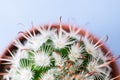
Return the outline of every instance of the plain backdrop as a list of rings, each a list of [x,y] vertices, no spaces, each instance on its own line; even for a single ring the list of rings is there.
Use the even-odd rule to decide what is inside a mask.
[[[31,23],[33,23],[35,25],[45,24],[54,23],[58,23],[59,21],[59,17],[62,16],[62,19],[63,23],[69,23],[73,25],[78,25],[76,26],[81,27],[87,30],[93,34],[97,37],[100,38],[105,35],[108,35],[109,38],[107,42],[106,43],[107,47],[112,51],[114,56],[116,56],[120,55],[120,0],[0,0],[0,54],[2,54],[2,53],[9,44],[18,36],[18,32],[23,31],[24,31],[24,27],[22,25],[18,25],[21,23],[24,24],[27,28],[31,28]],[[118,64],[120,64],[120,60],[118,60]]]

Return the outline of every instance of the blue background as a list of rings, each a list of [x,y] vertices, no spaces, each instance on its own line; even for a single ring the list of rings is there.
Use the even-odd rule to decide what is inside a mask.
[[[2,53],[9,44],[18,36],[18,32],[20,31],[24,31],[24,27],[18,24],[20,23],[24,24],[27,28],[31,28],[31,23],[33,23],[35,25],[45,24],[52,23],[58,23],[59,21],[59,17],[62,16],[62,19],[64,23],[68,23],[76,25],[81,27],[87,30],[92,33],[99,38],[105,35],[108,35],[109,37],[108,42],[107,40],[106,44],[113,53],[116,56],[120,55],[120,0],[0,0],[0,53]],[[118,60],[118,64],[120,64],[120,60]]]

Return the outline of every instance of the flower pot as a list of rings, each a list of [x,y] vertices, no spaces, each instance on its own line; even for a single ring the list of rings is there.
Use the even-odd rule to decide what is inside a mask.
[[[12,42],[2,54],[1,57],[2,59],[5,58],[10,58],[11,57],[10,50],[12,52],[14,52],[18,50],[18,49],[14,44],[14,42]],[[118,76],[119,74],[119,69],[117,65],[116,61],[113,62],[109,64],[112,69],[111,73],[110,73],[112,76],[112,78]],[[6,73],[6,69],[8,69],[9,71],[11,64],[1,64],[6,62],[7,61],[1,60],[0,61],[0,71],[1,75],[7,74]],[[52,23],[51,28],[57,29],[59,32],[60,28],[60,25],[62,25],[62,29],[66,31],[66,32],[70,32],[70,30],[69,25],[65,24],[53,24]],[[96,43],[100,40],[97,38],[93,35],[89,33],[88,35],[89,39],[93,41],[93,45],[94,44]],[[105,45],[103,42],[99,42],[98,46],[100,44],[104,44],[100,46],[101,50],[106,54],[109,50]],[[26,38],[21,35],[17,38],[17,39],[21,41],[22,45],[23,44],[27,41]],[[36,34],[40,34],[38,30],[35,28],[30,30],[29,30],[32,35]],[[86,31],[82,29],[78,32],[79,35],[84,36],[86,35]],[[75,31],[76,31],[80,28],[77,27],[74,27],[72,25],[72,29],[73,27]],[[48,29],[48,26],[50,25],[44,25],[44,28],[47,29]],[[120,80],[120,77],[119,77],[114,80]],[[112,56],[112,53],[109,53],[109,56]],[[28,34],[30,33],[26,32],[23,34],[27,34],[30,35]],[[5,80],[1,78],[0,80]],[[9,49],[10,51],[7,50]]]

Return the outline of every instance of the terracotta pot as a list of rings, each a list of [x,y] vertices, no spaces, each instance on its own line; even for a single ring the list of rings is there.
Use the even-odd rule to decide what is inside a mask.
[[[113,76],[111,77],[115,77],[119,75],[119,70],[116,60],[114,63],[113,61],[110,65],[112,69],[111,75]],[[7,56],[11,56],[7,49],[11,50],[9,51],[13,51],[17,50],[17,46],[16,48],[13,44],[13,41],[2,54],[1,57],[1,58],[5,58]],[[8,64],[7,66],[2,64],[1,63],[1,62],[5,62],[4,61],[0,61],[0,68],[0,73],[4,73],[6,68],[8,68]],[[95,43],[99,40],[99,39],[94,36],[91,34],[89,34],[89,38],[92,38],[94,44]],[[108,48],[104,45],[103,45],[100,47],[104,53],[107,53],[108,52]],[[64,30],[69,32],[69,25],[65,24],[62,24],[62,27]],[[54,24],[50,26],[52,26],[52,28],[57,28],[59,31],[60,26],[59,28],[60,25],[58,24]],[[20,36],[16,39],[18,39],[23,43],[26,39],[22,36]],[[80,35],[84,36],[86,31],[85,30],[81,30],[79,33],[79,35]],[[34,30],[36,34],[40,33],[34,28],[34,29],[31,29],[30,31],[33,35],[33,30]],[[77,28],[79,27],[75,27],[75,30],[79,29]],[[116,80],[120,80],[120,77],[116,79]],[[45,25],[46,29],[48,26],[49,25]],[[29,34],[27,32],[24,34]],[[112,56],[112,53],[109,54]]]

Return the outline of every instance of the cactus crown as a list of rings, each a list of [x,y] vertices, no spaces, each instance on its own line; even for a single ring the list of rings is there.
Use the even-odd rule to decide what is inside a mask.
[[[89,38],[89,34],[87,31],[84,36],[78,33],[82,30],[80,29],[76,29],[73,27],[69,26],[69,31],[67,31],[62,28],[62,23],[61,25],[60,23],[59,28],[60,29],[52,28],[50,24],[47,28],[43,26],[44,27],[37,27],[36,30],[38,31],[37,35],[33,29],[33,32],[28,31],[26,35],[26,33],[22,33],[22,35],[26,40],[22,43],[19,39],[15,40],[14,46],[16,46],[18,50],[14,51],[11,51],[8,49],[9,52],[11,56],[12,57],[0,59],[7,62],[3,63],[4,64],[10,64],[10,65],[9,69],[6,69],[7,74],[6,72],[3,76],[3,79],[8,80],[56,80],[109,80],[111,79],[110,72],[111,74],[111,69],[109,65],[113,60],[116,60],[107,55],[110,53],[104,53],[101,49],[102,44],[101,41],[105,39],[105,38],[95,43],[93,43],[93,40]]]

